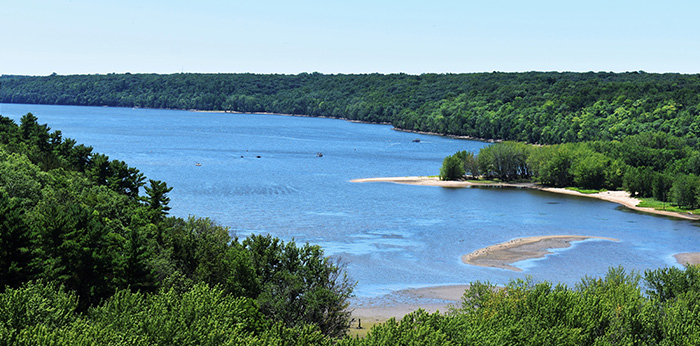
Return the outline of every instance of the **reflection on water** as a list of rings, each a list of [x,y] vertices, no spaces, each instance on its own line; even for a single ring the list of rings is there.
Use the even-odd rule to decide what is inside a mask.
[[[675,264],[673,253],[700,251],[700,233],[694,222],[640,214],[608,202],[521,189],[497,188],[448,189],[437,187],[401,185],[389,183],[350,183],[350,179],[389,176],[436,175],[444,157],[459,150],[478,151],[485,143],[393,131],[390,126],[352,123],[340,120],[262,115],[199,113],[181,111],[0,104],[0,113],[17,120],[25,113],[32,112],[44,123],[112,158],[123,160],[138,168],[150,178],[166,181],[172,187],[171,214],[183,217],[190,215],[207,216],[228,227],[239,237],[255,233],[269,233],[284,239],[318,244],[347,263],[349,274],[358,282],[357,295],[374,295],[401,288],[443,284],[461,284],[479,280],[503,284],[514,278],[531,276],[535,279],[574,284],[585,275],[602,276],[610,266],[624,265],[628,269],[641,270]],[[464,265],[460,259],[462,255],[486,246],[520,237],[561,234],[596,236],[618,238],[619,242],[585,241],[541,259],[516,263],[524,272]]]

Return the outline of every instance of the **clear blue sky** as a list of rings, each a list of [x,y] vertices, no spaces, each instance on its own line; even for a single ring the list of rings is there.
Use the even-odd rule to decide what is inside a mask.
[[[380,0],[266,1],[171,0],[167,1],[39,0],[0,0],[0,15],[3,33],[0,37],[0,74],[47,75],[51,73],[68,74],[213,72],[218,73],[277,73],[294,74],[303,72],[340,73],[450,73],[504,71],[630,71],[700,73],[700,0],[632,1],[535,1],[466,1],[384,1]]]

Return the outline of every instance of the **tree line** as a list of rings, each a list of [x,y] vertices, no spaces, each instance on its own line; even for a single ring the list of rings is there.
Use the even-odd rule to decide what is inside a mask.
[[[552,72],[441,74],[408,75],[404,74],[326,75],[318,73],[291,75],[231,74],[137,74],[22,76],[0,76],[0,102],[17,103],[213,110],[243,112],[265,112],[330,117],[380,123],[391,123],[397,128],[487,139],[509,140],[540,144],[552,144],[604,140],[621,140],[628,136],[645,132],[663,132],[691,141],[695,146],[700,132],[700,75],[668,74],[653,74],[639,71],[624,73],[562,73]]]
[[[575,187],[594,190],[627,190],[632,196],[653,198],[662,202],[669,202],[683,208],[695,209],[700,207],[700,152],[686,140],[661,132],[647,132],[627,137],[621,141],[592,141],[539,146],[507,141],[482,148],[478,153],[459,152],[444,159],[439,175],[442,180],[454,180],[468,178],[477,179],[481,178],[505,181],[534,181],[546,186],[559,187]]]

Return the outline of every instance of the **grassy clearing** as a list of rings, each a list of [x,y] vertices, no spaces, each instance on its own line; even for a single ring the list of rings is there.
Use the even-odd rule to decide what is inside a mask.
[[[471,179],[466,179],[464,180],[471,183],[484,184],[494,184],[503,183],[499,180],[493,180],[481,179],[477,180]]]
[[[668,202],[664,202],[657,200],[653,198],[640,198],[641,202],[636,206],[640,207],[651,208],[658,210],[661,210],[682,213],[700,214],[700,209],[695,209],[681,208]]]
[[[585,189],[574,187],[568,187],[565,189],[575,191],[584,194],[593,194],[607,191],[607,189],[602,189],[598,190],[594,189]]]
[[[362,323],[362,328],[357,329],[357,323],[352,323],[350,328],[348,330],[348,335],[352,337],[357,337],[362,338],[366,337],[367,333],[372,329],[372,327],[378,324],[384,323],[386,321],[376,321],[378,320],[370,321],[369,318],[366,322],[363,318]]]

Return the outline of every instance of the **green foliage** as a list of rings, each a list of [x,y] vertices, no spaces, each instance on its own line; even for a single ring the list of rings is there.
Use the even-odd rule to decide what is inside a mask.
[[[88,209],[77,204],[63,205],[52,203],[48,205],[42,204],[32,223],[33,255],[32,264],[40,277],[50,281],[57,281],[65,285],[68,289],[75,290],[82,299],[82,303],[90,305],[109,295],[122,285],[121,276],[124,270],[122,252],[123,239],[121,235],[107,232],[105,226],[97,216]]]
[[[479,171],[483,173],[487,179],[495,177],[503,181],[510,181],[518,179],[528,179],[531,175],[531,171],[527,162],[531,150],[530,146],[522,143],[512,142],[502,142],[481,149],[478,156]]]
[[[605,184],[605,170],[609,163],[609,159],[605,155],[591,151],[586,148],[583,148],[573,155],[576,157],[570,168],[570,171],[574,181],[575,186],[587,189],[602,189]]]
[[[19,124],[0,116],[0,282],[5,285],[0,297],[0,344],[124,344],[525,344],[697,344],[700,332],[696,267],[663,269],[646,273],[647,297],[641,293],[639,276],[616,267],[603,279],[586,278],[576,288],[519,280],[503,288],[477,283],[465,293],[462,306],[445,315],[418,311],[374,328],[365,339],[330,339],[344,334],[348,324],[347,300],[354,288],[340,265],[316,246],[300,246],[268,236],[252,236],[239,242],[224,228],[207,219],[167,217],[170,188],[163,182],[150,180],[144,197],[138,195],[146,179],[138,170],[66,138],[27,113]],[[302,74],[294,76],[234,75],[144,75],[0,77],[0,102],[75,104],[288,113],[393,123],[397,128],[556,145],[533,147],[509,141],[484,148],[477,156],[462,151],[452,156],[440,177],[484,174],[505,181],[534,178],[545,185],[616,189],[625,186],[633,195],[652,196],[686,207],[700,206],[700,153],[697,149],[700,84],[695,76],[591,73],[460,74],[456,75],[338,75]]]
[[[571,171],[571,167],[574,160],[572,147],[569,145],[561,145],[559,146],[547,146],[535,151],[529,161],[536,176],[542,184],[557,187],[565,187],[573,185],[573,177]]]
[[[11,287],[18,287],[20,283],[28,280],[31,276],[31,238],[29,230],[24,218],[25,211],[21,206],[18,198],[12,198],[0,187],[0,287],[7,285]]]
[[[21,339],[25,330],[30,330],[42,327],[46,329],[57,329],[72,323],[77,319],[76,311],[78,306],[78,301],[75,295],[65,292],[64,288],[53,284],[46,284],[42,282],[29,282],[18,289],[7,288],[0,296],[0,343],[5,345],[16,344],[22,344]]]
[[[46,285],[42,283],[29,283],[18,289],[12,289],[0,294],[0,312],[4,317],[0,322],[0,343],[24,345],[90,345],[96,343],[122,345],[270,345],[289,344],[330,345],[332,341],[312,326],[301,326],[297,328],[286,328],[282,324],[273,322],[262,315],[251,299],[231,296],[216,287],[212,288],[203,284],[198,284],[181,293],[173,289],[161,291],[155,294],[146,294],[121,290],[105,301],[83,314],[77,313],[77,298],[56,285]]]
[[[680,269],[675,267],[663,268],[645,271],[645,281],[649,289],[646,292],[651,298],[662,303],[668,302],[678,298],[689,292],[700,292],[700,266],[694,265],[689,265],[684,269]]]
[[[88,178],[99,185],[107,186],[114,191],[128,196],[135,199],[139,193],[139,188],[144,185],[145,177],[137,169],[130,167],[123,161],[114,160],[110,161],[106,155],[98,154],[94,154],[91,158],[88,164],[88,168],[86,174]]]
[[[623,185],[626,190],[629,191],[632,196],[649,197],[653,195],[653,185],[655,174],[653,170],[649,167],[644,167],[640,168],[634,167],[629,167],[623,177]]]
[[[670,190],[671,201],[680,207],[695,208],[700,205],[700,201],[698,199],[698,195],[700,192],[700,179],[693,174],[686,175],[680,174],[675,179]]]
[[[585,189],[574,187],[568,187],[565,189],[575,191],[584,194],[594,194],[607,191],[608,190],[603,189],[597,190],[599,189]]]
[[[480,175],[480,173],[478,161],[478,157],[475,153],[471,152],[466,152],[463,159],[464,163],[465,174],[473,179],[477,179]]]
[[[168,214],[168,210],[172,209],[168,205],[170,199],[167,195],[167,193],[171,192],[173,188],[168,186],[165,182],[149,179],[150,186],[145,188],[145,191],[148,197],[144,199],[152,213],[151,222],[156,223]]]
[[[323,335],[318,327],[302,323],[292,328],[268,318],[253,299],[232,296],[220,288],[199,283],[185,290],[165,289],[149,294],[119,289],[114,295],[83,313],[78,312],[78,298],[58,285],[41,282],[30,282],[17,289],[6,289],[0,296],[0,344],[58,344],[79,345],[95,343],[134,345],[226,345],[249,344],[272,345],[284,344],[315,345],[453,345],[457,344],[520,345],[601,345],[616,344],[661,345],[696,344],[700,337],[700,319],[699,266],[689,266],[685,269],[667,268],[647,271],[643,280],[636,272],[628,273],[622,268],[611,268],[603,278],[585,278],[574,288],[529,280],[516,280],[503,287],[477,282],[465,291],[461,304],[445,314],[416,310],[399,320],[391,319],[384,323],[375,325],[363,339],[351,338],[333,339]],[[647,287],[646,295],[641,293],[642,285]]]
[[[257,269],[257,275],[261,284],[257,300],[262,312],[276,321],[281,321],[291,328],[302,324],[313,324],[318,326],[323,334],[335,337],[344,335],[348,327],[349,315],[347,299],[351,296],[355,284],[350,281],[340,265],[324,255],[320,247],[306,244],[298,248],[294,242],[286,243],[270,236],[252,235],[241,243],[251,255],[253,267]]]
[[[673,184],[673,180],[670,174],[666,173],[656,173],[652,182],[652,192],[654,199],[663,202],[669,201],[669,194]]]
[[[367,335],[361,344],[374,345],[451,345],[453,344],[449,338],[442,330],[444,323],[445,317],[439,314],[430,314],[420,309],[404,316],[402,320],[398,322],[393,318],[382,324],[376,325]]]
[[[447,157],[443,160],[443,164],[440,170],[440,174],[439,176],[440,180],[458,180],[464,177],[465,173],[464,162],[460,157],[459,153]]]
[[[46,173],[41,171],[35,164],[31,163],[27,157],[16,153],[8,153],[0,148],[0,184],[9,197],[16,199],[25,206],[36,204],[41,196],[41,190],[46,178]]]

